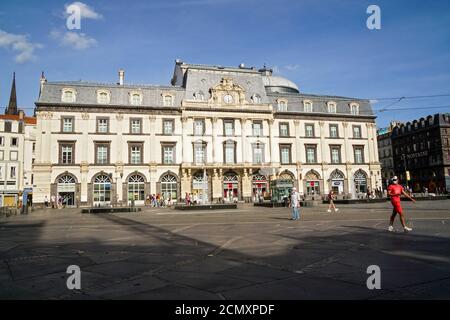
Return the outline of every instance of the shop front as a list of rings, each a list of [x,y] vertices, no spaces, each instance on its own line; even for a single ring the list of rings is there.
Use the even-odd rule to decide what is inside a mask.
[[[267,197],[268,193],[268,182],[266,176],[258,174],[254,174],[252,177],[252,198],[253,202],[260,202],[264,201],[264,198]]]
[[[229,172],[223,175],[223,198],[225,202],[237,202],[239,198],[239,194],[238,190],[239,190],[238,176],[233,172]]]

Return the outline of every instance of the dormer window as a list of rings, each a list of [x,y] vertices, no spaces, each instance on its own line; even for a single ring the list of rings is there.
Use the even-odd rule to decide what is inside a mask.
[[[128,95],[130,95],[130,104],[133,105],[141,105],[142,103],[142,94],[139,92],[132,92]]]
[[[76,101],[76,91],[72,89],[63,89],[62,92],[62,99],[61,97],[62,102],[72,103]]]
[[[308,112],[309,113],[313,112],[313,105],[312,101],[308,100],[304,100],[306,101],[303,101],[304,107],[304,112]]]
[[[109,104],[110,102],[110,95],[109,91],[103,90],[99,90],[97,93],[97,102],[100,104]]]
[[[164,94],[163,99],[164,106],[169,107],[173,106],[174,97],[171,95],[165,95]]]
[[[351,103],[350,106],[350,111],[352,115],[359,115],[359,105],[356,103]]]
[[[261,97],[257,94],[253,94],[255,95],[252,95],[251,99],[252,103],[256,104],[260,104],[261,102]]]
[[[328,113],[336,113],[337,109],[336,107],[336,103],[331,101],[327,103],[328,109]]]
[[[278,111],[287,111],[287,105],[288,101],[284,99],[279,99],[277,100],[278,106]]]

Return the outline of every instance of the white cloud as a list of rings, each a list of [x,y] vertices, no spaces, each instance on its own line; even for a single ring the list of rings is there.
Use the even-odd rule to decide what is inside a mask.
[[[26,63],[24,62],[35,60],[36,58],[34,51],[43,47],[40,43],[34,43],[30,42],[27,35],[15,34],[9,33],[0,29],[0,48],[10,49],[16,52],[15,61],[18,63]]]
[[[68,14],[66,9],[72,6],[76,6],[80,8],[81,16],[81,18],[98,20],[103,18],[103,15],[102,15],[94,10],[95,9],[91,7],[84,3],[77,1],[74,2],[69,4],[65,4],[65,9],[64,16],[67,17],[69,16],[69,12]]]
[[[301,66],[297,64],[293,65],[288,65],[284,66],[285,69],[289,71],[294,71],[296,70]]]
[[[97,45],[97,41],[93,38],[90,37],[83,33],[79,33],[70,31],[63,33],[54,30],[49,34],[53,38],[59,40],[61,45],[64,46],[70,47],[77,50],[84,50],[96,45]]]

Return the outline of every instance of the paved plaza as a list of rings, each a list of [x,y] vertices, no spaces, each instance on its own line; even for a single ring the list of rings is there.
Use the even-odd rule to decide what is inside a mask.
[[[327,213],[325,206],[302,208],[300,221],[291,221],[289,208],[257,208],[250,205],[241,205],[235,210],[199,211],[185,212],[169,209],[151,208],[138,213],[104,214],[82,214],[77,209],[36,211],[31,214],[0,219],[0,299],[7,299],[441,299],[450,299],[450,200],[403,202],[409,225],[415,229],[410,233],[387,233],[390,203],[342,205],[338,213]],[[381,290],[369,290],[366,285],[367,269],[371,265],[378,265],[381,270]],[[65,271],[70,264],[81,268],[81,290],[69,290],[65,284],[69,275]],[[395,226],[401,230],[398,219]]]

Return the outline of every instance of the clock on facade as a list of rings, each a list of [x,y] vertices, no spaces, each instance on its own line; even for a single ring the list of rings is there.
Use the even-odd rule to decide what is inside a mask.
[[[230,95],[228,94],[223,97],[224,102],[228,104],[233,102],[233,97]]]

